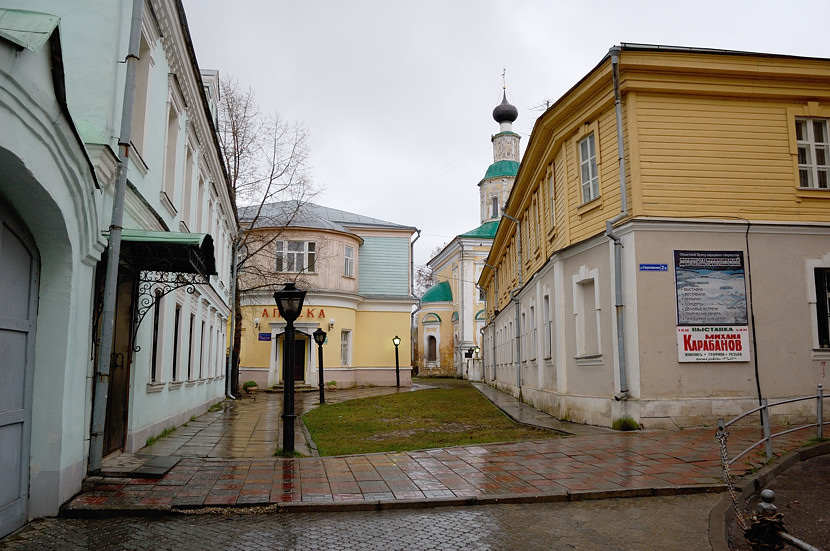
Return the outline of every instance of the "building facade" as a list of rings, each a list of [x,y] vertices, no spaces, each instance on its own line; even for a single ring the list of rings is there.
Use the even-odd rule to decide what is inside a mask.
[[[828,124],[830,120],[830,60],[626,44],[616,48],[536,121],[505,214],[519,222],[500,226],[480,280],[488,298],[484,348],[486,381],[562,419],[608,426],[616,419],[630,416],[647,428],[708,425],[756,406],[761,398],[775,399],[812,394],[828,381],[828,273],[830,265],[830,195],[828,184]],[[782,416],[796,418],[806,413],[791,405]]]
[[[410,345],[409,333],[411,308],[415,301],[411,294],[412,238],[416,228],[309,203],[288,201],[242,210],[240,218],[245,230],[245,247],[252,252],[241,270],[242,343],[240,350],[240,381],[254,380],[262,387],[282,384],[283,341],[286,324],[279,314],[273,295],[289,280],[307,292],[302,313],[295,323],[297,337],[294,372],[296,384],[318,385],[318,352],[311,334],[319,328],[328,333],[323,348],[324,383],[337,388],[371,385],[392,386],[396,384],[395,336],[401,337],[398,353],[398,376],[402,386],[411,386]]]
[[[420,300],[417,315],[417,351],[419,374],[426,376],[452,376],[475,380],[483,379],[482,363],[480,354],[481,334],[485,321],[484,294],[477,284],[519,167],[520,149],[520,136],[512,131],[512,123],[518,118],[518,110],[507,101],[505,91],[502,102],[493,110],[493,118],[499,125],[499,132],[492,136],[494,162],[487,169],[479,184],[481,225],[456,237],[427,263],[438,282],[425,292]]]
[[[0,278],[4,311],[0,340],[12,347],[1,369],[4,383],[0,429],[0,488],[0,537],[29,519],[57,513],[60,505],[79,491],[88,469],[102,293],[116,178],[119,170],[119,143],[129,38],[134,11],[132,2],[55,3],[44,0],[4,0],[0,9],[0,209],[3,227]],[[229,248],[236,226],[216,137],[212,103],[217,84],[201,80],[180,0],[137,1],[140,43],[129,152],[116,311],[108,398],[98,406],[105,416],[104,453],[139,450],[147,439],[206,410],[224,396],[224,333],[229,311]],[[192,285],[177,288],[176,282],[187,279]]]

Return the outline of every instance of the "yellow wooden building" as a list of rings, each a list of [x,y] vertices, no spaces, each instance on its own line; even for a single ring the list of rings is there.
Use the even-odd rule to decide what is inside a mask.
[[[625,44],[611,49],[603,60],[537,119],[479,284],[486,290],[487,322],[484,333],[485,376],[488,382],[562,418],[604,426],[629,415],[649,428],[708,424],[756,406],[761,397],[770,399],[812,394],[829,380],[828,290],[830,278],[830,60],[728,51]],[[801,406],[790,406],[785,415],[802,416]]]

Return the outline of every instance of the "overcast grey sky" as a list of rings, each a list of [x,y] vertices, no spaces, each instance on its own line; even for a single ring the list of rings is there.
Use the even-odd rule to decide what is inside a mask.
[[[253,88],[264,111],[278,111],[284,119],[302,121],[310,131],[312,177],[324,190],[315,203],[420,228],[423,234],[415,247],[415,263],[424,263],[434,248],[479,225],[478,183],[492,160],[491,135],[499,131],[490,114],[501,100],[503,68],[507,70],[507,97],[520,111],[513,129],[522,136],[522,151],[546,100],[555,101],[601,60],[611,46],[625,42],[726,49],[830,58],[827,24],[830,19],[830,0],[805,0],[790,3],[768,0],[633,1],[487,0],[183,0],[200,68],[216,69]]]

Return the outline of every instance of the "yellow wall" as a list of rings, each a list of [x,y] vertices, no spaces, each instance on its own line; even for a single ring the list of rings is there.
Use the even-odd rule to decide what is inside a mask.
[[[397,335],[402,339],[399,348],[399,361],[401,366],[409,366],[411,355],[410,316],[409,312],[383,312],[363,311],[357,313],[356,322],[356,328],[353,345],[353,360],[356,365],[367,367],[395,366],[395,348],[391,338]]]
[[[830,191],[799,189],[794,123],[795,117],[830,117],[830,62],[819,60],[623,50],[620,59],[624,153],[626,159],[629,215],[636,217],[716,218],[825,223]],[[537,120],[508,203],[507,214],[522,220],[522,284],[538,271],[553,253],[605,232],[605,222],[621,212],[616,120],[610,62],[607,58]],[[487,263],[497,267],[499,300],[488,302],[488,314],[507,305],[510,290],[520,286],[515,224],[503,223],[496,237]],[[582,205],[577,142],[592,131],[596,139],[600,197]],[[493,270],[486,269],[481,283],[493,297]],[[555,226],[551,224],[549,178],[554,177]],[[539,246],[535,237],[536,209],[540,226]]]

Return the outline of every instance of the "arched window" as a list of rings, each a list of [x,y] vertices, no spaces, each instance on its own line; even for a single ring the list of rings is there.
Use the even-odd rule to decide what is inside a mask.
[[[429,336],[427,342],[427,361],[433,362],[437,360],[437,342],[435,336]]]

